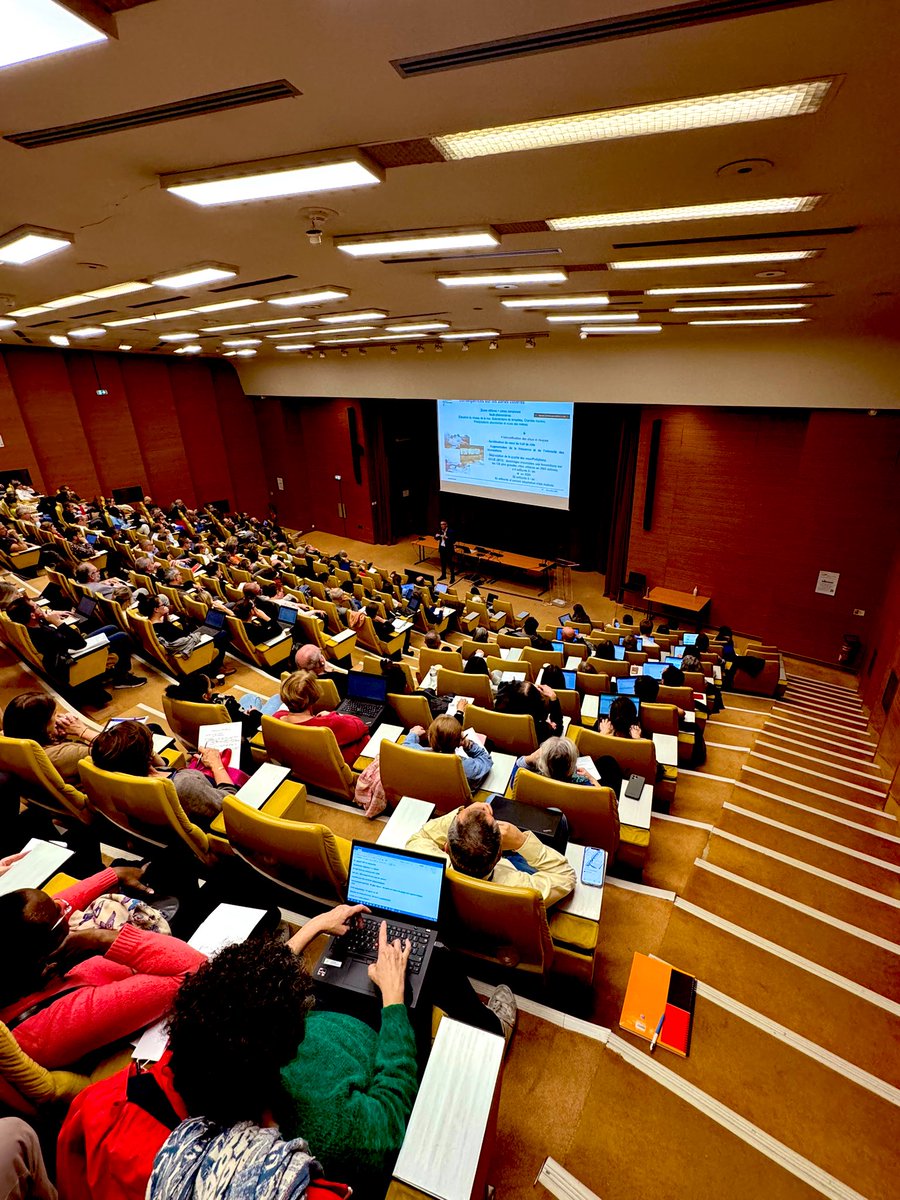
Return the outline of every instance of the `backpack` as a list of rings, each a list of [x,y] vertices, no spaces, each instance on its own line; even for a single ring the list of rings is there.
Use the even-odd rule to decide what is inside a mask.
[[[366,817],[373,819],[386,809],[387,801],[381,781],[379,760],[377,756],[363,771],[357,780],[354,795],[354,802],[363,809]]]

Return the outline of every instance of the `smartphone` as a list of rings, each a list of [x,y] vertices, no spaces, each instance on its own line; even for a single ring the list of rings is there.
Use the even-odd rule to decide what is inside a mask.
[[[605,850],[587,846],[584,850],[581,872],[581,881],[585,884],[592,886],[602,887],[605,881],[607,854]]]
[[[630,777],[625,789],[625,797],[636,800],[641,798],[645,781],[644,777],[638,774],[632,774]]]

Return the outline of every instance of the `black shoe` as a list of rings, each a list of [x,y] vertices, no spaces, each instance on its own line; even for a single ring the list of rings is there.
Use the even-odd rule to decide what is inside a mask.
[[[147,683],[146,677],[139,677],[130,673],[114,678],[111,686],[115,689],[121,689],[136,688],[142,686]]]
[[[446,578],[446,574],[443,574],[438,577],[439,580],[443,580]]]

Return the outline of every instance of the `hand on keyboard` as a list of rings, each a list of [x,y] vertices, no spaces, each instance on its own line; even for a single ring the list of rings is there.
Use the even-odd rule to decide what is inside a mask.
[[[383,1007],[404,1002],[406,970],[412,947],[411,941],[406,940],[401,944],[400,940],[389,941],[387,921],[382,921],[378,928],[378,953],[376,961],[368,966],[368,975],[382,993]]]

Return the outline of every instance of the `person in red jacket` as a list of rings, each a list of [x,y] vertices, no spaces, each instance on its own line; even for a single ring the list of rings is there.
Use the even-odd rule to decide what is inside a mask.
[[[102,929],[68,930],[68,916],[103,894],[126,887],[149,892],[140,882],[143,868],[126,866],[107,869],[52,896],[40,890],[24,889],[0,897],[0,927],[4,932],[6,966],[0,981],[0,1016],[22,1049],[37,1062],[50,1069],[65,1068],[93,1052],[137,1032],[164,1015],[182,980],[204,962],[206,957],[178,939],[125,925],[119,931]]]
[[[297,671],[288,676],[281,685],[280,694],[284,707],[273,714],[275,718],[291,723],[330,728],[334,734],[344,760],[352,766],[369,737],[368,727],[358,716],[333,711],[314,713],[314,707],[321,694],[316,675],[311,671]]]

